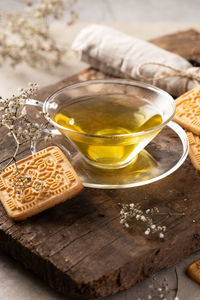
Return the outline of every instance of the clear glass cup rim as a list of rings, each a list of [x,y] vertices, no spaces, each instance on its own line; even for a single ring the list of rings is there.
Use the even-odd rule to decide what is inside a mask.
[[[131,80],[117,79],[105,79],[103,80],[91,80],[72,84],[64,87],[56,91],[52,95],[48,96],[43,104],[43,113],[48,116],[48,105],[50,102],[52,100],[61,93],[66,90],[71,90],[77,88],[86,86],[94,84],[117,84],[126,85],[145,88],[152,91],[156,92],[161,95],[165,97],[170,103],[172,108],[172,112],[166,120],[160,124],[150,129],[134,133],[118,134],[110,136],[101,136],[83,133],[75,130],[69,129],[58,124],[49,117],[47,117],[49,122],[55,127],[59,128],[67,133],[71,134],[75,134],[79,136],[84,136],[88,138],[95,138],[103,140],[118,139],[130,137],[136,137],[140,136],[145,135],[158,130],[162,128],[170,121],[171,121],[175,114],[176,110],[176,105],[174,100],[172,96],[165,91],[159,88],[152,85],[141,82]]]

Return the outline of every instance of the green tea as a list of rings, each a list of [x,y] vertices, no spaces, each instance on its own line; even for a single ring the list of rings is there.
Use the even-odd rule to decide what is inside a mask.
[[[162,117],[159,111],[147,101],[138,98],[124,95],[115,95],[101,95],[76,99],[75,101],[61,107],[55,116],[55,122],[63,127],[75,131],[74,133],[61,130],[63,134],[68,136],[73,143],[84,156],[88,160],[95,165],[99,167],[116,168],[122,167],[134,160],[138,152],[143,149],[146,145],[159,131],[159,130],[141,135],[130,135],[133,133],[141,132],[157,126],[162,123]]]

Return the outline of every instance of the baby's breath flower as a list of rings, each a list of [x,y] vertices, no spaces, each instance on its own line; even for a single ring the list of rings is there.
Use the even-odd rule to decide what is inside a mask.
[[[40,0],[32,3],[31,7],[28,3],[24,10],[20,12],[0,12],[1,23],[0,32],[0,58],[2,63],[8,59],[13,67],[22,62],[25,62],[32,67],[37,67],[52,68],[61,64],[63,58],[67,51],[67,45],[62,46],[57,44],[50,34],[49,24],[51,23],[52,18],[57,19],[63,17],[63,12],[66,8],[69,10],[70,20],[67,24],[72,24],[77,16],[72,9],[72,7],[74,0]],[[19,92],[24,91],[20,89]]]
[[[8,162],[4,168],[0,170],[1,173],[10,163],[14,162],[16,168],[13,172],[14,181],[12,184],[12,186],[15,190],[19,198],[22,194],[28,185],[29,187],[32,180],[30,176],[26,176],[26,174],[21,174],[17,166],[16,161],[16,157],[20,147],[23,145],[27,145],[31,148],[35,149],[35,144],[41,137],[45,128],[46,131],[47,126],[47,122],[40,124],[31,122],[27,117],[26,106],[26,102],[37,90],[38,84],[31,83],[27,89],[20,89],[20,94],[16,96],[14,94],[9,101],[9,99],[1,99],[0,104],[0,108],[2,112],[1,117],[0,127],[5,126],[8,131],[7,135],[12,138],[13,138],[16,144],[16,148],[12,158]],[[45,185],[42,182],[38,181],[35,189],[41,192]],[[48,133],[46,138],[50,139],[52,134]]]
[[[178,278],[176,274],[176,288],[169,288],[168,285],[166,278],[165,278],[162,280],[159,279],[155,276],[152,277],[152,283],[148,286],[149,290],[149,292],[145,298],[143,297],[142,299],[156,300],[160,299],[165,300],[179,300],[178,295],[177,297],[178,289]],[[176,294],[174,297],[174,293]],[[175,270],[176,272],[176,269]]]
[[[154,230],[156,227],[155,223],[154,225],[153,223],[151,226],[151,230],[152,228]]]
[[[143,214],[140,219],[141,219],[141,221],[145,222],[146,220],[145,216]]]
[[[151,231],[150,228],[147,228],[145,232],[145,235],[149,235]]]
[[[141,217],[138,213],[136,216],[136,220],[139,220]]]
[[[164,235],[161,231],[159,234],[159,238],[162,239],[164,239],[165,236]]]
[[[164,226],[156,225],[153,221],[152,216],[159,213],[159,209],[156,207],[150,208],[152,209],[146,209],[144,212],[141,208],[139,204],[136,204],[132,203],[130,204],[120,204],[121,208],[120,213],[120,223],[124,225],[127,229],[128,227],[128,221],[133,218],[134,218],[138,221],[143,222],[147,227],[144,232],[144,233],[147,237],[148,235],[157,233],[159,238],[163,240],[164,236],[163,232],[166,231],[166,226]]]
[[[30,122],[27,117],[26,106],[25,107],[26,101],[38,90],[38,85],[34,83],[31,83],[28,89],[24,89],[20,88],[20,92],[17,96],[13,95],[10,100],[8,99],[1,99],[0,104],[0,108],[3,112],[1,115],[1,119],[0,126],[5,126],[8,130],[7,136],[14,138],[16,145],[16,150],[11,160],[6,166],[15,160],[16,156],[20,146],[26,144],[33,145],[41,136],[44,130],[47,126],[46,122],[42,124],[34,123]],[[48,133],[48,140],[52,136]]]

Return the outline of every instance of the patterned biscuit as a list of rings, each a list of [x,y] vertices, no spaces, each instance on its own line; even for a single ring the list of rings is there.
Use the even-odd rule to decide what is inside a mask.
[[[189,277],[190,277],[198,283],[200,284],[200,260],[198,260],[194,262],[189,265],[187,269],[187,273]]]
[[[58,147],[53,146],[44,149],[41,151],[17,162],[17,166],[18,172],[16,172],[16,167],[14,164],[6,168],[0,176],[0,199],[6,211],[11,218],[17,221],[23,220],[57,204],[75,196],[82,190],[83,186],[79,178],[70,163],[62,152]],[[25,186],[23,189],[23,183]]]
[[[192,162],[195,168],[200,175],[200,137],[196,135],[191,132],[187,132],[186,131],[189,142],[190,147],[189,151],[189,155]]]
[[[194,134],[199,135],[200,135],[200,86],[199,86],[194,89],[182,95],[178,98],[175,100],[176,104],[176,115],[174,116],[174,120],[186,129],[193,132]]]

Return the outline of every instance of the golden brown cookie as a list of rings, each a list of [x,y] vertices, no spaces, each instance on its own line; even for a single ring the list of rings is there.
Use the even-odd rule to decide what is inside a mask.
[[[198,283],[200,284],[200,260],[198,260],[192,263],[188,266],[187,271],[188,276]]]
[[[68,160],[61,150],[57,147],[53,146],[44,149],[37,153],[17,162],[17,167],[13,164],[6,168],[0,176],[0,198],[3,205],[10,218],[18,221],[23,220],[29,217],[56,205],[57,204],[73,197],[79,193],[84,188],[78,176]]]
[[[191,132],[187,131],[187,135],[189,142],[190,147],[189,150],[189,155],[192,162],[192,163],[199,174],[200,174],[200,137],[196,135]]]
[[[193,132],[194,134],[199,135],[200,135],[200,86],[199,86],[182,95],[178,98],[175,100],[176,104],[176,113],[174,117],[174,120],[186,129]]]

